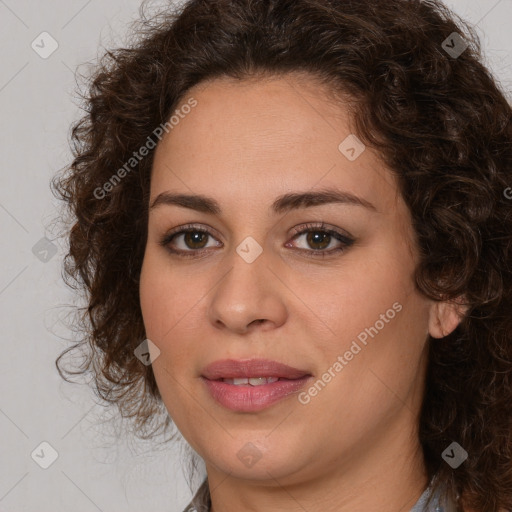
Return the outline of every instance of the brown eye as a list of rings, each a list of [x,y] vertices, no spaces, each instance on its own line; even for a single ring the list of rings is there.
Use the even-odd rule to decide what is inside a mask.
[[[187,256],[192,256],[207,249],[207,245],[208,239],[213,237],[208,231],[202,228],[192,226],[190,227],[183,227],[182,229],[174,231],[168,234],[161,240],[160,244],[172,253]]]
[[[312,257],[323,257],[342,252],[347,248],[354,243],[353,239],[333,229],[325,228],[323,222],[320,226],[307,224],[303,230],[295,230],[293,241],[305,236],[306,243],[306,247],[298,248],[300,252]],[[205,228],[190,226],[185,226],[166,235],[159,243],[173,254],[185,257],[199,257],[202,253],[207,252],[208,248],[222,246],[221,242],[208,246],[209,238],[215,240],[211,233]],[[296,247],[288,242],[285,247]]]
[[[311,225],[301,226],[307,228],[302,230],[297,229],[293,240],[295,240],[305,236],[306,243],[307,247],[299,248],[301,250],[307,253],[309,252],[313,257],[318,256],[324,256],[344,250],[354,243],[354,239],[342,234],[335,230],[327,228],[325,228],[323,223],[319,226]],[[334,247],[328,250],[326,250],[332,243],[334,243]],[[336,247],[336,242],[338,242],[338,247]]]
[[[306,238],[308,245],[314,249],[322,250],[329,246],[329,242],[331,241],[331,235],[325,232],[317,231],[309,231]]]
[[[184,235],[183,241],[184,241],[186,246],[191,249],[200,249],[204,248],[207,239],[209,235],[207,233],[199,231],[187,231],[183,233]]]

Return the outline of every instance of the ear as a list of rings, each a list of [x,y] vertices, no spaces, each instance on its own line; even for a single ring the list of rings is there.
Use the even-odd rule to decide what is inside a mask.
[[[453,332],[460,323],[469,308],[463,304],[462,298],[451,301],[444,301],[434,302],[431,307],[430,312],[428,333],[434,338],[442,338]]]

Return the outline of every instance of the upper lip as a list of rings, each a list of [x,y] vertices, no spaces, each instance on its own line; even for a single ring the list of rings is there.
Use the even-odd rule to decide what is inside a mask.
[[[308,371],[295,368],[279,362],[265,359],[250,359],[240,360],[227,359],[216,361],[206,366],[202,372],[202,376],[210,380],[214,380],[234,378],[246,378],[269,377],[292,379],[297,379],[310,374]]]

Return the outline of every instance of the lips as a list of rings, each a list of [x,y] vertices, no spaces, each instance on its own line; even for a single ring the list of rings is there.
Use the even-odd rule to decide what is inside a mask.
[[[256,413],[298,392],[309,382],[312,377],[308,371],[296,368],[274,361],[263,359],[253,359],[249,360],[221,360],[210,364],[203,371],[201,377],[210,396],[223,407],[237,412]]]
[[[203,369],[202,374],[203,377],[210,380],[235,379],[250,379],[269,378],[286,379],[291,380],[300,378],[311,375],[308,371],[292,367],[285,364],[270,360],[264,359],[235,360],[230,359],[214,361]]]

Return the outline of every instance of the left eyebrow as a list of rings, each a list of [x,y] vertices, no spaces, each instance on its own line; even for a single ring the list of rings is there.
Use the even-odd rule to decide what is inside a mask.
[[[272,204],[271,208],[274,213],[278,214],[295,209],[306,208],[332,203],[345,204],[363,207],[373,211],[377,212],[376,207],[368,201],[349,192],[335,189],[324,189],[319,191],[307,192],[288,193],[278,197]],[[168,192],[163,192],[156,197],[150,206],[150,210],[162,205],[175,205],[195,210],[204,213],[215,215],[219,215],[222,211],[220,205],[215,199],[203,195],[193,194],[176,194]]]

